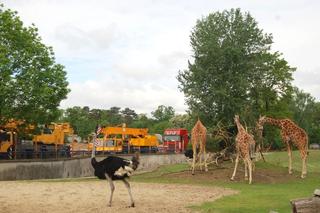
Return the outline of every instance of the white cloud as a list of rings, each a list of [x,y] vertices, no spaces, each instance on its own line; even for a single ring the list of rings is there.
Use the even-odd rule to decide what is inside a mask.
[[[26,25],[33,23],[39,28],[39,33],[46,44],[53,47],[58,62],[66,66],[71,92],[66,100],[61,103],[61,107],[82,106],[88,106],[93,108],[128,107],[140,113],[149,113],[161,105],[173,106],[177,112],[183,112],[187,108],[184,104],[184,97],[178,90],[178,83],[176,79],[179,70],[187,69],[187,62],[192,56],[189,38],[191,30],[195,25],[197,20],[214,11],[239,7],[244,11],[249,11],[266,33],[272,33],[274,37],[273,49],[282,52],[291,66],[297,67],[297,71],[294,75],[297,86],[320,100],[318,52],[320,48],[320,31],[318,27],[320,3],[316,1],[279,1],[275,0],[263,1],[252,1],[248,0],[238,1],[229,0],[219,1],[201,0],[197,1],[141,0],[134,1],[128,0],[98,0],[86,1],[70,0],[66,1],[46,0],[4,0],[4,5],[18,11],[19,15]]]
[[[67,99],[60,104],[64,108],[72,106],[90,106],[90,108],[99,108],[108,109],[114,106],[119,106],[122,108],[128,107],[135,110],[138,113],[145,113],[150,114],[150,112],[155,110],[159,105],[174,106],[176,113],[183,113],[185,109],[184,102],[184,96],[179,91],[160,85],[154,86],[154,83],[144,84],[135,87],[129,86],[128,88],[125,82],[122,83],[118,81],[110,81],[110,78],[105,80],[95,81],[87,81],[81,84],[71,84],[70,87],[72,91]]]
[[[56,39],[65,45],[64,49],[71,51],[70,55],[71,54],[75,54],[79,51],[84,50],[94,51],[93,50],[99,51],[103,51],[109,48],[114,41],[115,43],[116,37],[116,24],[111,24],[103,28],[99,28],[91,30],[87,30],[85,31],[71,24],[66,24],[59,26],[55,29],[55,33]]]

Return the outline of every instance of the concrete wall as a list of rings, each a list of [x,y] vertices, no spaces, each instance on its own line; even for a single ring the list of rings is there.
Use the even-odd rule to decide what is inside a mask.
[[[78,159],[74,159],[55,161],[36,161],[23,162],[25,161],[17,162],[0,162],[0,180],[23,180],[42,179],[65,178],[88,177],[93,176],[93,171],[90,158],[82,158]],[[140,172],[146,171],[150,171],[156,168],[161,165],[178,163],[185,162],[185,157],[181,154],[164,155],[144,155],[140,156],[140,164],[137,171]],[[97,157],[98,162],[103,159],[103,157]],[[130,156],[122,156],[122,157],[130,159]]]

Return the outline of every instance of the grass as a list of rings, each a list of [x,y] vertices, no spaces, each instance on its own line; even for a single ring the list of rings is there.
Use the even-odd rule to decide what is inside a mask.
[[[312,177],[305,181],[297,180],[289,183],[273,184],[255,184],[250,186],[245,183],[240,183],[224,184],[220,185],[226,187],[233,189],[239,190],[241,192],[239,194],[232,196],[226,197],[215,202],[209,202],[193,208],[198,210],[202,210],[204,212],[224,212],[233,213],[266,212],[270,212],[271,210],[279,212],[291,212],[291,207],[289,201],[296,198],[309,197],[318,185],[317,177]]]
[[[250,185],[244,182],[216,181],[211,180],[203,181],[191,181],[187,179],[180,179],[167,176],[167,174],[185,171],[189,167],[185,164],[180,164],[176,165],[164,166],[153,172],[135,176],[132,180],[142,182],[172,183],[181,184],[199,184],[209,186],[218,186],[237,190],[240,192],[235,195],[225,197],[214,202],[207,202],[203,203],[198,206],[192,206],[191,208],[198,211],[205,212],[230,213],[244,213],[269,212],[272,210],[281,213],[291,212],[290,200],[298,198],[310,197],[315,189],[319,188],[320,164],[320,151],[310,151],[308,159],[308,174],[306,179],[301,179],[299,178],[301,170],[301,162],[298,151],[294,151],[293,154],[293,167],[296,178],[285,180],[280,183],[267,184],[257,183]],[[269,153],[265,156],[267,163],[261,162],[257,163],[256,169],[266,169],[276,171],[287,171],[288,165],[288,157],[286,152],[276,152],[274,153]]]
[[[280,167],[284,167],[288,168],[288,157],[287,152],[274,152],[269,154],[265,155],[266,161],[271,163]],[[308,172],[319,172],[320,170],[320,163],[319,165],[320,159],[320,154],[318,150],[309,150],[309,154],[307,160],[307,168]],[[298,151],[293,151],[292,159],[292,165],[294,170],[301,171],[302,165],[300,155]]]

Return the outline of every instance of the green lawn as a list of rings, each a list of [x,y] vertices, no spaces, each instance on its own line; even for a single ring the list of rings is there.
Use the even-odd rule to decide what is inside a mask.
[[[265,155],[266,161],[278,166],[288,168],[288,157],[287,152],[273,152]],[[309,154],[307,160],[307,166],[308,172],[320,172],[320,151],[313,150],[309,150]],[[298,151],[293,151],[292,161],[293,169],[301,172],[302,165],[300,155]]]
[[[218,186],[238,190],[238,194],[231,196],[225,197],[214,202],[206,202],[190,208],[204,212],[233,213],[248,213],[252,212],[256,213],[264,212],[268,213],[271,210],[281,213],[291,212],[291,206],[289,202],[292,199],[307,197],[310,197],[315,189],[320,187],[320,151],[310,151],[307,164],[308,164],[308,174],[306,179],[301,179],[299,178],[301,170],[301,161],[298,152],[295,151],[293,161],[294,175],[297,178],[292,178],[289,180],[285,180],[280,183],[254,183],[250,185],[243,181],[236,182],[232,182],[228,180],[222,181],[215,181],[211,180],[203,181],[192,181],[189,179],[180,179],[169,176],[167,174],[179,172],[187,170],[188,166],[184,164],[164,166],[153,172],[134,176],[133,181],[146,182],[177,183],[180,184],[199,184],[209,186]],[[267,162],[258,162],[256,165],[256,170],[263,169],[267,169],[271,171],[287,171],[288,158],[286,152],[276,152],[274,153],[268,153],[265,157]]]

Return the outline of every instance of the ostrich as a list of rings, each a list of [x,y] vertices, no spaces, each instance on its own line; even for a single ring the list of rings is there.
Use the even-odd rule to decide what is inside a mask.
[[[93,142],[92,156],[91,159],[91,163],[94,169],[94,175],[98,177],[100,179],[107,179],[109,183],[111,191],[110,197],[109,201],[108,206],[111,207],[112,199],[115,188],[113,181],[116,180],[122,180],[128,190],[128,192],[130,196],[131,203],[130,207],[134,207],[135,206],[131,192],[130,184],[129,184],[128,180],[127,180],[137,168],[139,164],[139,153],[135,153],[131,160],[129,160],[114,156],[109,156],[103,160],[98,162],[95,157],[95,146]]]

